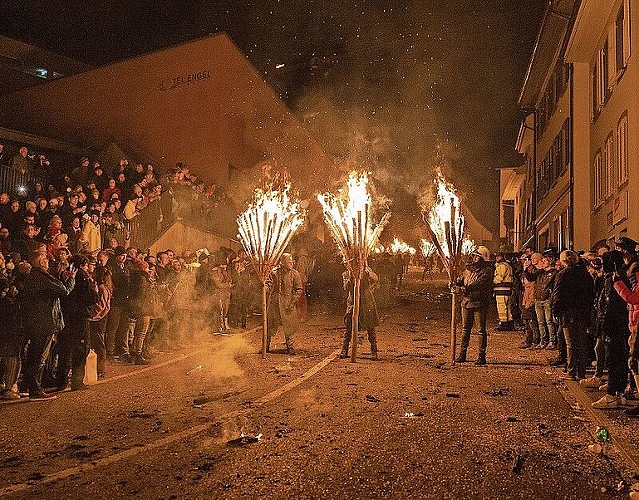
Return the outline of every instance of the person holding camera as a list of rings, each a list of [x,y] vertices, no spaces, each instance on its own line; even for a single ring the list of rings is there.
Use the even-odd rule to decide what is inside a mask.
[[[620,270],[615,271],[614,276],[614,287],[623,300],[628,304],[628,325],[630,332],[630,336],[628,342],[629,351],[628,358],[628,366],[634,378],[635,386],[639,386],[639,368],[638,364],[639,356],[639,271],[638,258],[636,250],[638,243],[627,236],[622,236],[615,241],[615,246],[617,250],[621,251],[623,255],[624,265]],[[632,417],[639,417],[639,404],[624,411],[625,414]]]
[[[69,371],[71,371],[71,390],[78,390],[86,387],[83,382],[85,371],[86,360],[90,347],[90,320],[95,305],[98,301],[98,291],[97,286],[89,274],[89,259],[83,255],[75,255],[71,261],[69,271],[75,275],[75,286],[68,296],[61,300],[62,311],[67,323],[58,338],[58,368],[56,378],[58,385],[57,390],[61,391],[66,389],[68,382]]]
[[[46,251],[42,251],[30,260],[31,268],[24,278],[21,285],[21,315],[26,338],[29,342],[23,379],[28,389],[30,401],[41,401],[51,399],[56,395],[46,394],[41,387],[41,379],[45,364],[48,357],[54,334],[60,332],[64,327],[63,314],[60,305],[60,298],[67,297],[75,287],[75,271],[71,270],[65,271],[59,280],[48,273],[49,261],[46,255]]]

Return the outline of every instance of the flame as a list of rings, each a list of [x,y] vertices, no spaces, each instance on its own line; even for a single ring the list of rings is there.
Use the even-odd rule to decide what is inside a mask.
[[[360,173],[354,171],[349,174],[346,193],[342,189],[337,196],[330,193],[319,194],[318,199],[323,209],[325,221],[330,229],[343,257],[345,262],[363,266],[370,253],[377,244],[380,233],[390,217],[390,213],[386,213],[382,218],[377,227],[373,228],[371,213],[371,201],[368,189],[368,174],[364,172]]]
[[[453,238],[449,237],[451,232],[454,236],[463,234],[464,218],[460,210],[460,201],[453,187],[448,185],[443,176],[438,171],[437,180],[437,200],[435,205],[431,209],[428,215],[429,222],[445,256],[449,258],[456,253]],[[450,226],[449,230],[445,229],[448,224]]]
[[[426,239],[421,239],[420,242],[420,249],[422,253],[423,257],[427,259],[432,256],[435,251],[435,245],[430,241]]]
[[[416,252],[415,248],[412,247],[406,243],[395,237],[393,242],[390,248],[390,253],[395,254],[404,254],[408,253],[414,255]]]
[[[463,239],[461,251],[462,255],[470,255],[477,248],[477,244],[471,239],[467,237]]]
[[[299,201],[291,199],[289,195],[290,186],[287,182],[282,190],[278,190],[269,185],[264,189],[255,189],[252,201],[246,210],[237,217],[237,222],[239,233],[239,239],[263,281],[264,281],[278,261],[288,245],[295,231],[303,224],[305,217],[305,211],[301,209]]]
[[[460,201],[453,187],[446,182],[441,172],[437,170],[437,176],[435,180],[437,187],[437,197],[436,202],[425,217],[431,241],[434,246],[452,281],[456,278],[462,249],[465,219],[461,212]]]

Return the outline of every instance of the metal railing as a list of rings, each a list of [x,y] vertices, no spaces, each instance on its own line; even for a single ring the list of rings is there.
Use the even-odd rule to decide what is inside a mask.
[[[173,223],[176,219],[173,194],[169,191],[165,191],[158,200],[153,201],[149,205],[142,209],[138,215],[131,219],[124,221],[124,227],[114,232],[113,235],[122,245],[125,240],[127,231],[130,232],[130,246],[138,248],[145,249],[151,246]],[[105,240],[103,244],[109,244]]]
[[[41,182],[45,189],[47,181],[44,176],[39,175],[35,172],[22,174],[10,166],[8,165],[0,165],[0,193],[7,193],[12,197],[23,198],[28,197],[31,189],[36,182]]]

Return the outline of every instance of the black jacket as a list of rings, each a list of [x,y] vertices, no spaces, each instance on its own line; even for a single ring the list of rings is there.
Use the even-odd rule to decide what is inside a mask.
[[[575,264],[566,267],[558,272],[555,278],[555,282],[551,298],[551,311],[553,316],[560,318],[575,318],[578,316],[584,316],[589,318],[591,308],[593,307],[594,295],[594,281],[583,264]]]
[[[464,287],[464,296],[460,305],[466,309],[473,308],[478,308],[488,305],[492,299],[493,278],[494,272],[491,264],[483,260],[474,263],[468,264],[461,277],[457,281],[456,285]]]

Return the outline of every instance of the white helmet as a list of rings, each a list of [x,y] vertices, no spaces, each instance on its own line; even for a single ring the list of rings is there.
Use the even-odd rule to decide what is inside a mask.
[[[474,256],[478,256],[483,258],[483,260],[488,261],[490,260],[490,252],[488,248],[484,246],[478,246],[474,251],[472,254]]]

